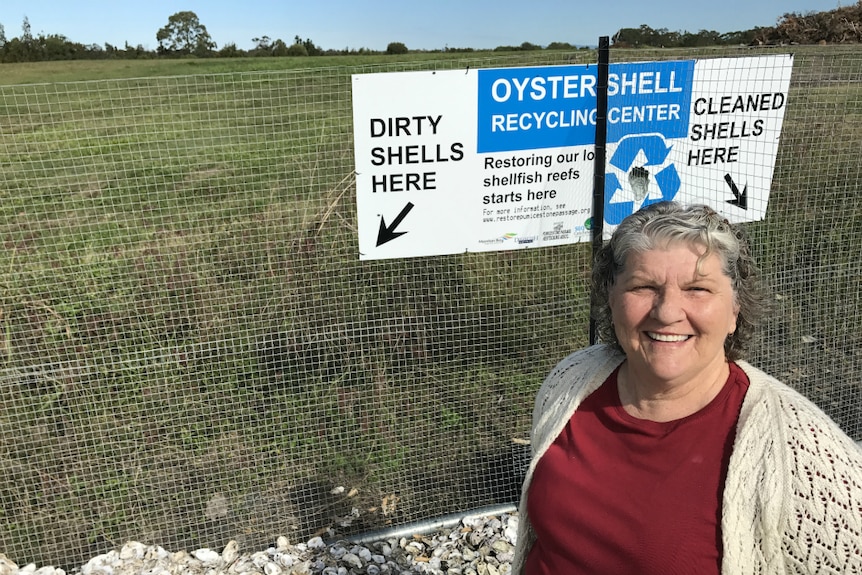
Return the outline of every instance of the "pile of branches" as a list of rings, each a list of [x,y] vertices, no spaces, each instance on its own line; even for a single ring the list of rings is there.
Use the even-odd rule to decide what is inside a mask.
[[[759,29],[760,35],[756,39],[758,43],[769,44],[810,44],[857,43],[862,42],[862,0],[853,5],[822,12],[810,12],[805,14],[793,13],[785,14],[774,28],[763,28]]]

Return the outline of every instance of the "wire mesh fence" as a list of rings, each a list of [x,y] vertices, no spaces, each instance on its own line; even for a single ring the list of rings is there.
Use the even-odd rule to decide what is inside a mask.
[[[281,534],[298,541],[320,533],[349,534],[517,499],[534,392],[550,367],[570,351],[588,343],[590,245],[361,262],[357,254],[350,90],[351,74],[373,71],[591,62],[594,52],[383,65],[379,66],[0,87],[0,362],[0,549],[16,562],[73,566],[131,539],[174,548],[220,547],[233,538],[245,549],[261,548]],[[862,305],[860,170],[857,151],[862,131],[862,51],[798,48],[766,220],[747,225],[778,307],[767,322],[751,360],[812,398],[855,439],[862,439]],[[764,50],[689,52],[613,51],[612,61],[731,56]]]

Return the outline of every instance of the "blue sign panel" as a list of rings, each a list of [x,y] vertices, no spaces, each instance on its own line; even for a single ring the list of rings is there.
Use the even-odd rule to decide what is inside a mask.
[[[478,152],[483,153],[595,144],[597,68],[593,65],[478,70]],[[616,64],[609,67],[608,92],[608,143],[617,142],[626,135],[653,133],[669,138],[685,138],[688,131],[694,60],[683,61]]]

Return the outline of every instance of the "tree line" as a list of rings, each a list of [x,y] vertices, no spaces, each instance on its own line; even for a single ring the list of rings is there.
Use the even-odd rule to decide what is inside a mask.
[[[365,48],[323,49],[310,39],[296,35],[291,43],[278,38],[274,39],[267,35],[253,38],[254,46],[251,50],[241,50],[233,42],[219,48],[194,12],[182,11],[170,16],[166,25],[156,32],[158,47],[154,50],[147,50],[142,45],[132,46],[127,43],[123,46],[76,43],[59,34],[41,34],[33,36],[28,18],[24,17],[21,36],[7,39],[4,27],[0,22],[0,63],[88,59],[143,59],[167,57],[247,57],[268,56],[272,57],[373,54],[382,53]],[[495,49],[501,51],[532,50],[573,50],[579,48],[567,43],[555,42],[545,47],[526,42],[518,46],[501,46]],[[411,50],[402,42],[389,42],[384,54],[407,54]],[[451,48],[447,46],[439,52],[473,52],[474,48]]]
[[[323,49],[311,40],[297,35],[289,42],[264,35],[252,39],[255,45],[251,50],[241,50],[233,42],[219,48],[194,12],[182,11],[170,16],[166,25],[156,32],[158,47],[154,50],[147,50],[142,45],[132,46],[127,43],[122,46],[77,43],[60,34],[40,34],[33,36],[28,18],[24,17],[20,36],[7,39],[4,26],[0,22],[0,63],[90,59],[138,59],[172,57],[318,56],[322,55],[391,54],[405,54],[411,51],[404,42],[390,42],[383,53],[364,48]],[[711,30],[689,31],[671,31],[665,28],[654,29],[645,24],[637,28],[621,28],[612,38],[612,47],[697,47],[731,45],[853,43],[862,42],[862,0],[857,0],[857,4],[822,12],[787,13],[780,17],[775,27],[756,27],[750,30],[721,33]],[[563,42],[555,42],[543,47],[529,42],[514,46],[498,46],[495,51],[556,50],[573,50],[579,47]],[[447,46],[437,52],[473,52],[474,48],[451,48]]]

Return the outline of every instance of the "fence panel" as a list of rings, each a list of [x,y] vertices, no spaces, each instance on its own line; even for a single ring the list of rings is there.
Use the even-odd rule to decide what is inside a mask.
[[[589,245],[360,263],[357,254],[350,93],[351,73],[424,68],[588,62],[594,53],[570,54],[535,54],[435,63],[0,87],[0,327],[0,549],[16,562],[73,566],[131,539],[175,549],[219,548],[233,538],[245,549],[261,548],[283,533],[296,542],[317,533],[349,534],[517,499],[534,392],[553,363],[587,342]],[[798,48],[767,220],[748,226],[779,308],[766,323],[752,360],[816,400],[852,437],[862,438],[860,244],[862,240],[858,147],[862,128],[862,51]],[[692,52],[613,51],[612,61],[738,55],[728,50]]]

